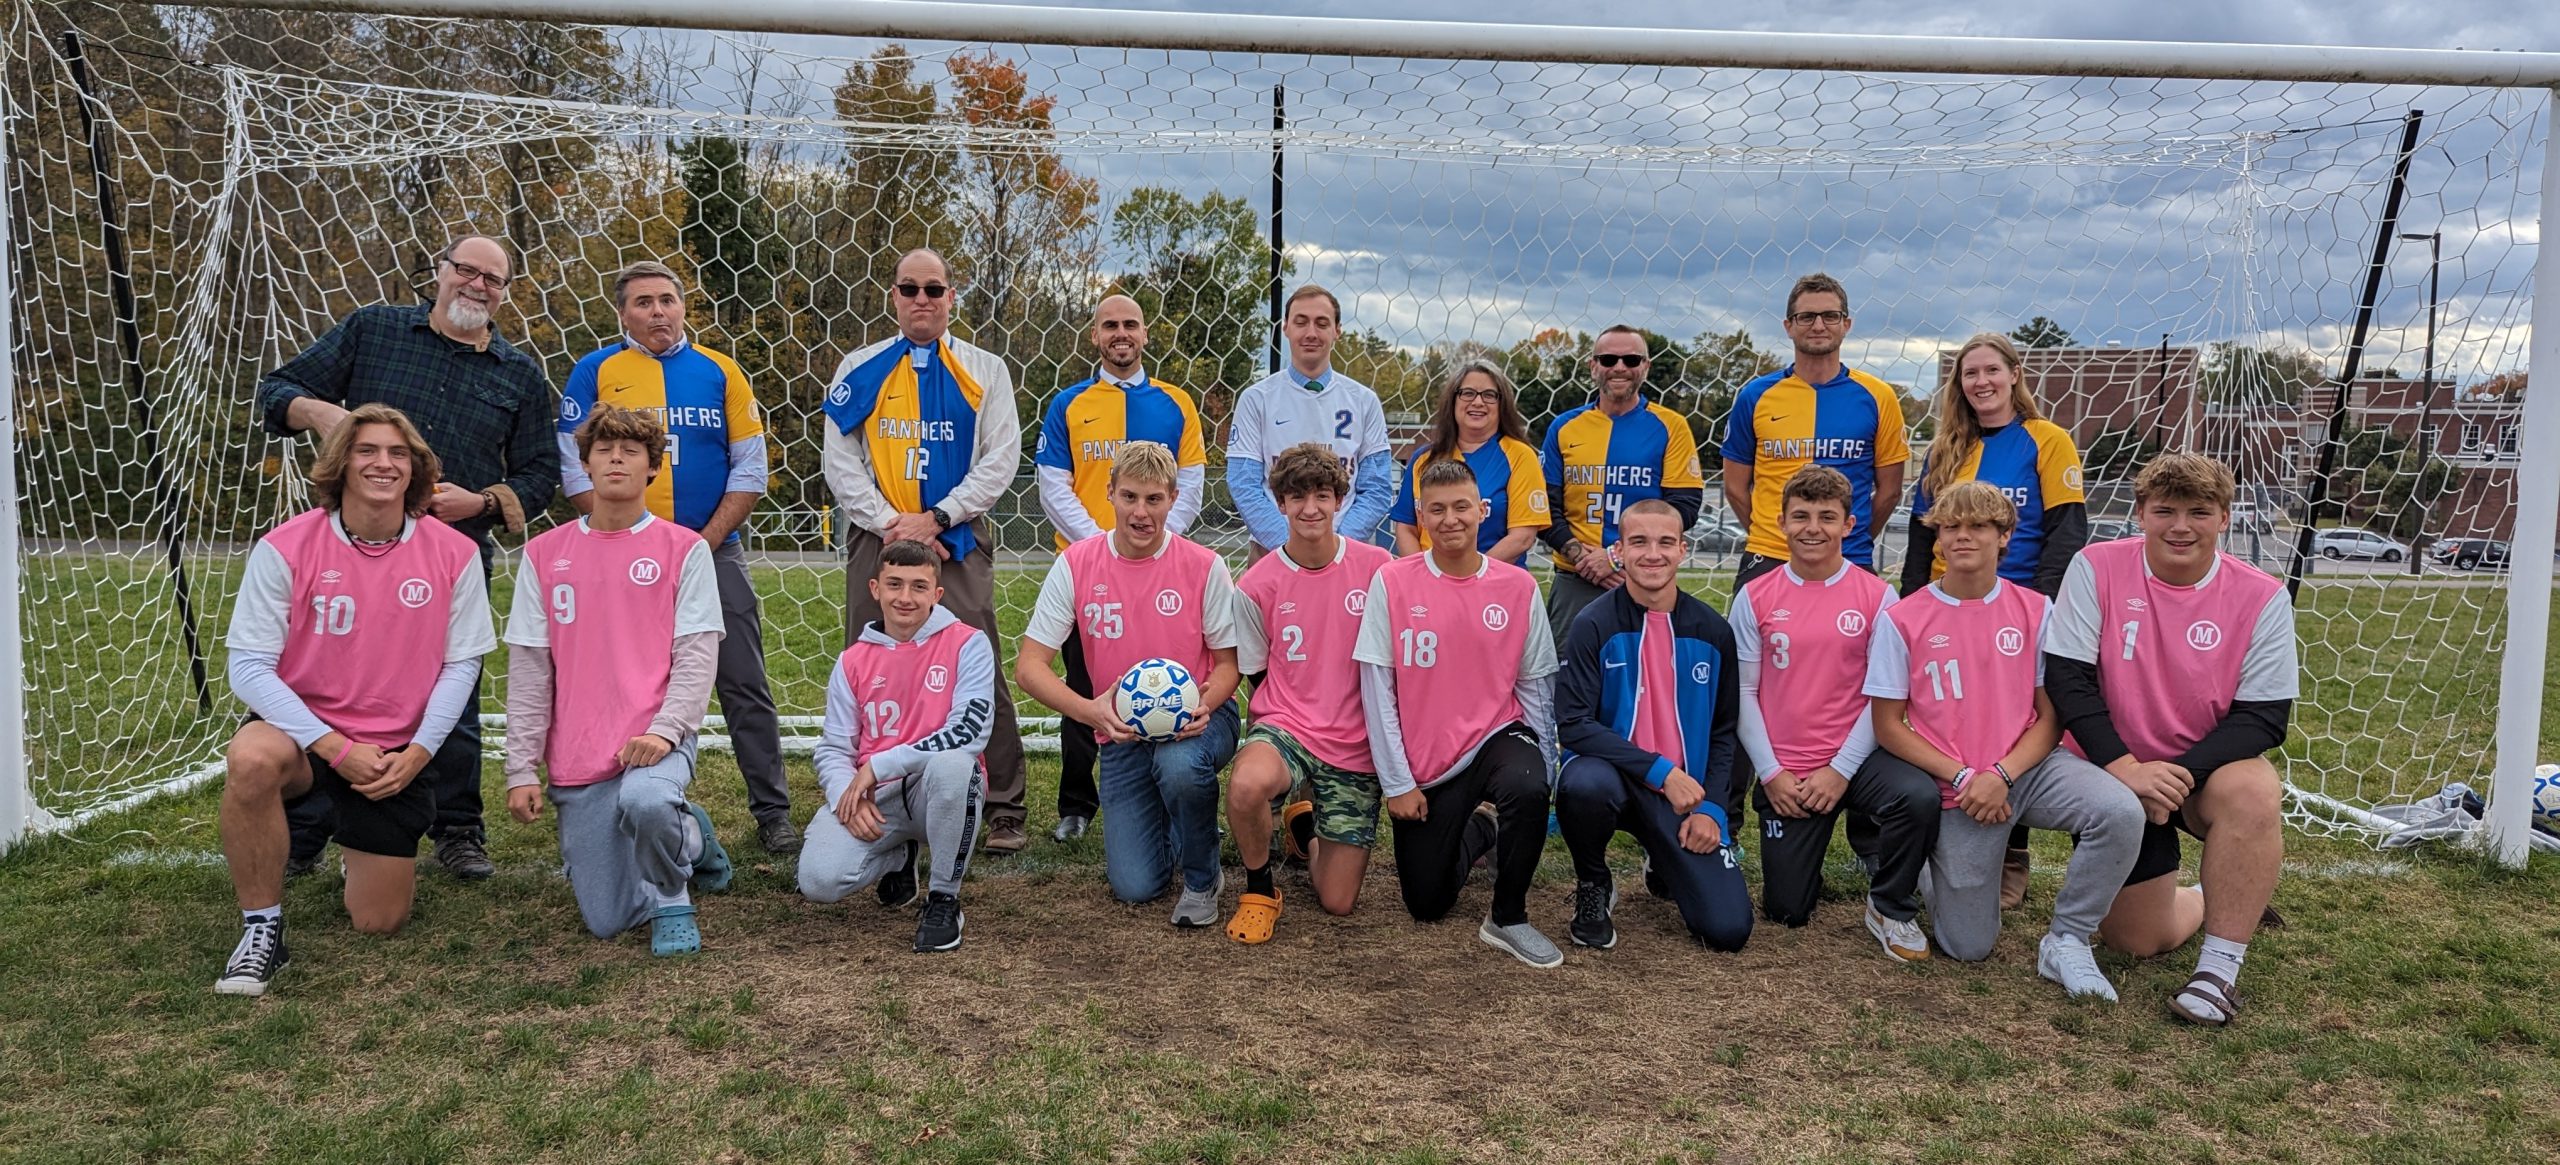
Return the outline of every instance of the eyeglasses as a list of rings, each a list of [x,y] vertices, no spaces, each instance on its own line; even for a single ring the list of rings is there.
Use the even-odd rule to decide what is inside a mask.
[[[504,290],[511,281],[511,276],[500,272],[488,271],[458,260],[448,258],[443,261],[467,284],[475,282],[482,284],[492,290]]]
[[[1591,358],[1595,364],[1603,368],[1624,367],[1638,367],[1648,362],[1649,356],[1638,354],[1596,354]]]
[[[953,290],[947,285],[941,283],[921,284],[910,282],[895,284],[895,290],[900,297],[913,300],[920,294],[929,299],[940,300]]]
[[[1818,322],[1833,326],[1845,323],[1851,318],[1846,311],[1832,311],[1807,311],[1794,313],[1788,317],[1788,322],[1798,327],[1808,327]]]
[[[1462,388],[1455,392],[1454,399],[1460,401],[1499,401],[1499,395],[1498,390],[1484,389]]]

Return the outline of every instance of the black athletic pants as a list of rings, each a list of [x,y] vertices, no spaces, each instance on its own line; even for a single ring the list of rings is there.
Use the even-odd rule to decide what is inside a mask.
[[[1416,921],[1438,921],[1454,908],[1474,857],[1464,842],[1477,805],[1491,801],[1498,821],[1491,916],[1497,927],[1527,922],[1526,897],[1546,842],[1549,801],[1545,758],[1532,732],[1516,723],[1495,733],[1466,768],[1423,790],[1428,806],[1426,818],[1418,823],[1391,818],[1395,858],[1403,899],[1409,913]]]
[[[1071,718],[1062,718],[1060,737],[1062,764],[1056,804],[1059,817],[1081,816],[1091,821],[1099,816],[1099,795],[1096,777],[1098,746],[1091,731]],[[1096,688],[1087,670],[1080,634],[1070,634],[1061,650],[1065,684],[1078,696],[1092,697]]]
[[[1917,917],[1917,882],[1936,843],[1940,817],[1940,786],[1923,772],[1906,765],[1880,765],[1870,761],[1853,776],[1840,804],[1830,813],[1796,818],[1776,816],[1763,789],[1754,786],[1753,801],[1762,823],[1763,913],[1771,920],[1794,928],[1807,923],[1823,887],[1822,867],[1836,820],[1843,810],[1850,811],[1854,835],[1860,821],[1869,822],[1876,861],[1870,896],[1879,914],[1902,921]]]

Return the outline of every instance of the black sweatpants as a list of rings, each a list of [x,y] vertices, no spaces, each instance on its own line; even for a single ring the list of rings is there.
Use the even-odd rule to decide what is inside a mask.
[[[1763,912],[1771,920],[1794,928],[1807,923],[1823,887],[1822,867],[1835,822],[1843,810],[1850,811],[1852,823],[1867,822],[1878,865],[1871,884],[1871,900],[1880,915],[1907,922],[1918,914],[1917,883],[1936,843],[1940,817],[1939,784],[1908,765],[1879,765],[1870,760],[1851,779],[1841,802],[1831,813],[1793,818],[1776,816],[1763,789],[1755,786],[1752,800],[1762,822]]]
[[[1081,816],[1091,821],[1099,817],[1099,795],[1096,777],[1098,746],[1092,732],[1071,718],[1063,718],[1060,728],[1061,772],[1056,804],[1059,817]],[[1090,698],[1096,689],[1087,669],[1080,634],[1069,634],[1061,650],[1065,683],[1074,694]]]
[[[1428,922],[1444,918],[1454,907],[1468,875],[1471,858],[1463,842],[1476,806],[1491,801],[1498,820],[1491,916],[1497,927],[1527,922],[1526,897],[1546,842],[1549,797],[1544,756],[1531,730],[1517,723],[1496,731],[1466,768],[1423,790],[1428,807],[1425,819],[1416,823],[1390,817],[1395,858],[1404,904],[1414,920]]]

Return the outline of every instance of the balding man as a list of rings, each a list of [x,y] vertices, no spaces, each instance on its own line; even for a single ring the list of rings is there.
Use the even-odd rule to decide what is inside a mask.
[[[1148,335],[1142,307],[1128,296],[1114,294],[1097,304],[1090,337],[1099,355],[1098,375],[1059,392],[1045,409],[1034,460],[1041,506],[1057,531],[1058,549],[1112,529],[1116,518],[1108,493],[1114,457],[1126,441],[1158,442],[1176,453],[1176,493],[1165,525],[1171,533],[1183,534],[1200,512],[1205,491],[1205,446],[1200,419],[1191,396],[1183,388],[1148,377],[1141,366]],[[1062,766],[1054,838],[1062,843],[1083,835],[1100,809],[1095,777],[1097,746],[1089,732],[1061,732]],[[1093,683],[1085,668],[1080,636],[1069,636],[1061,651],[1066,683],[1078,696],[1093,696]]]
[[[1013,481],[1022,457],[1012,375],[1000,357],[947,334],[957,289],[943,257],[926,248],[902,255],[892,275],[893,308],[900,334],[854,351],[839,364],[825,397],[823,472],[846,519],[848,646],[881,614],[869,590],[884,544],[904,540],[928,542],[942,559],[943,604],[963,621],[995,637],[992,524],[982,519]],[[1027,842],[1022,751],[1011,694],[1000,674],[995,681],[993,734],[984,755],[988,778],[984,848],[999,855],[1018,852]],[[881,880],[881,900],[900,906],[914,897],[913,869]]]
[[[527,515],[545,509],[557,488],[561,464],[553,437],[556,398],[542,366],[498,336],[493,321],[511,282],[513,260],[504,244],[485,236],[464,234],[434,258],[434,301],[418,306],[377,305],[361,308],[260,382],[255,399],[266,430],[284,438],[305,431],[325,437],[355,407],[376,402],[398,409],[414,422],[443,467],[428,512],[479,542],[485,577],[494,552],[493,527],[522,531]],[[457,877],[475,881],[492,874],[482,820],[480,702],[477,691],[427,769],[437,811],[431,831],[437,863]],[[288,873],[315,869],[333,817],[322,798],[307,798],[289,813],[294,829]]]

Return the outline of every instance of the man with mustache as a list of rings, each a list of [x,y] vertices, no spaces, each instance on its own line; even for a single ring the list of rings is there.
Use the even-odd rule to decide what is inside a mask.
[[[485,576],[494,557],[493,527],[522,531],[528,516],[547,507],[560,478],[554,390],[539,364],[498,335],[493,321],[512,279],[513,260],[502,242],[467,233],[450,242],[434,259],[434,300],[418,306],[377,305],[361,308],[260,382],[255,399],[266,430],[282,438],[306,431],[324,439],[356,406],[379,403],[399,410],[414,422],[443,467],[426,512],[478,542]],[[478,690],[421,778],[433,789],[435,860],[464,881],[483,879],[495,872],[486,852],[482,813],[480,701]],[[327,797],[310,797],[296,805],[288,874],[314,869],[334,827]]]

